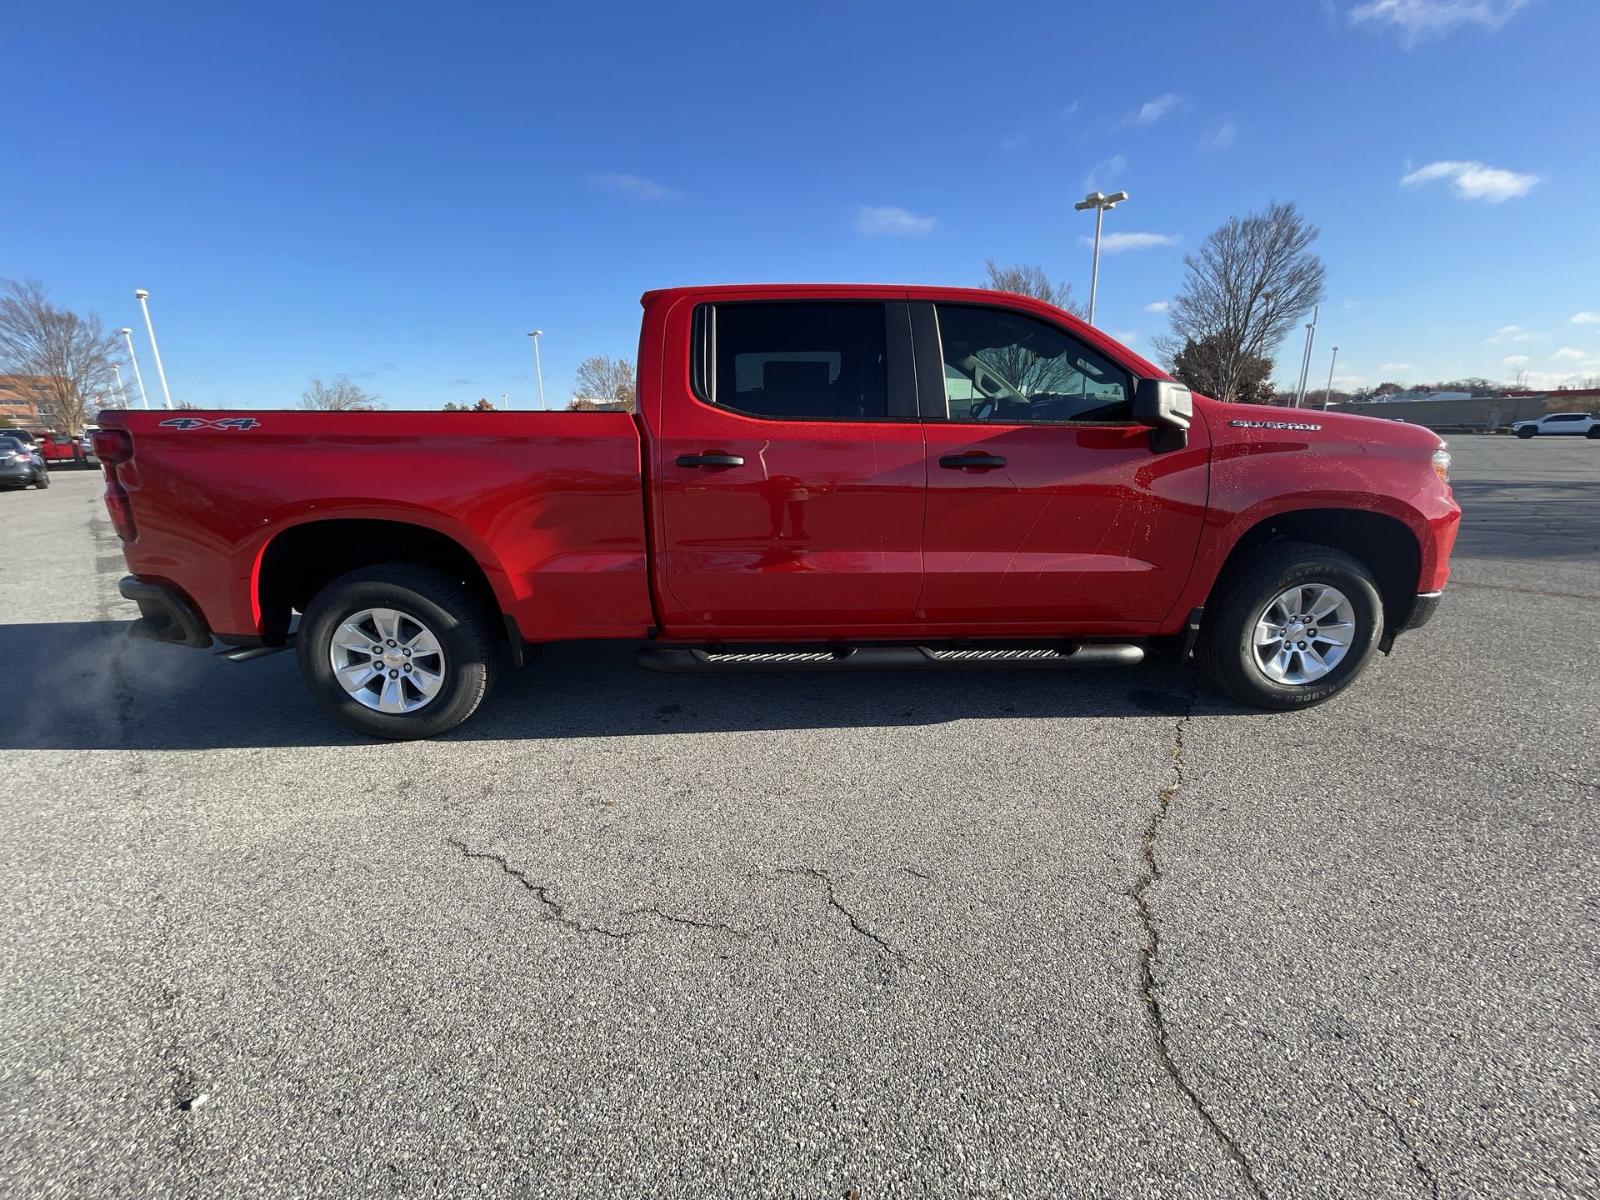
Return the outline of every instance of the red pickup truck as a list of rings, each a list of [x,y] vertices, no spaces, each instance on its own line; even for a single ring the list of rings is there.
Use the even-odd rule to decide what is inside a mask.
[[[456,726],[478,707],[504,657],[520,665],[529,643],[595,638],[640,640],[640,664],[665,670],[1038,667],[1137,662],[1151,648],[1190,659],[1238,702],[1282,710],[1314,705],[1348,686],[1372,655],[1434,612],[1459,521],[1441,439],[1415,426],[1315,411],[1232,405],[1193,396],[1153,364],[1059,309],[1005,292],[924,287],[773,285],[671,289],[646,293],[638,356],[639,412],[103,412],[94,440],[130,574],[121,591],[141,607],[134,635],[204,648],[218,637],[240,658],[293,644],[309,690],[336,716],[369,735],[425,737]]]

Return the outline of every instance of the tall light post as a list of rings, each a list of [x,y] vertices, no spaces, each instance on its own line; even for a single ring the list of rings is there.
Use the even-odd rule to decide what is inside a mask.
[[[1118,204],[1128,199],[1128,193],[1121,191],[1107,195],[1096,190],[1074,205],[1076,211],[1096,210],[1096,221],[1092,265],[1088,320],[1090,324],[1094,324],[1097,296],[1098,264],[1100,253],[1101,235],[1104,213]]]
[[[120,373],[120,365],[113,364],[116,382],[116,387],[117,393],[121,406],[127,408],[127,399]]]
[[[1318,315],[1320,306],[1314,306],[1312,319],[1306,326],[1306,340],[1294,407],[1299,408],[1303,406],[1311,360]]]
[[[166,409],[171,410],[173,406],[158,347],[147,303],[149,292],[144,289],[136,289],[135,296],[140,302],[151,343],[152,351],[162,389]]]
[[[130,361],[134,372],[140,395],[143,408],[149,410],[148,396],[142,381],[142,374],[139,368],[132,338],[132,329],[124,326],[119,332],[124,336],[130,357]]]
[[[1329,404],[1331,393],[1331,385],[1339,347],[1336,345],[1332,347],[1332,355],[1330,361],[1330,365],[1327,382],[1325,387],[1324,398],[1322,407],[1325,411]]]
[[[539,406],[541,411],[545,409],[545,400],[542,376],[542,365],[540,357],[540,340],[543,330],[533,330],[528,335],[532,341],[536,364],[536,375],[538,382]]]

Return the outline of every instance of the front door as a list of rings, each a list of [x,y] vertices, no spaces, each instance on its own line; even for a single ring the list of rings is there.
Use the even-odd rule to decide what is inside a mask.
[[[718,630],[759,637],[761,628],[865,632],[910,621],[921,582],[921,541],[926,485],[924,449],[911,378],[909,322],[905,303],[835,299],[772,302],[719,299],[694,309],[689,378],[666,380],[653,468],[659,508],[658,594],[668,635],[713,636]]]
[[[1009,623],[1094,626],[1161,621],[1176,601],[1189,573],[1206,512],[1208,443],[1202,421],[1195,422],[1186,448],[1157,454],[1152,448],[1150,430],[1131,421],[1133,379],[1127,370],[1062,327],[1003,305],[916,305],[920,383],[944,387],[943,403],[933,406],[926,432],[929,484],[920,621],[984,626]],[[923,343],[932,337],[940,344],[936,357]]]

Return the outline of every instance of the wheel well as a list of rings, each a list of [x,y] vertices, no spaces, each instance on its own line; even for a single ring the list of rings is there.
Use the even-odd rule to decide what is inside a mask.
[[[1219,577],[1223,577],[1239,559],[1257,547],[1279,540],[1292,540],[1328,546],[1345,552],[1364,564],[1375,578],[1384,604],[1385,628],[1395,630],[1408,618],[1415,601],[1421,566],[1421,549],[1416,537],[1402,521],[1384,514],[1354,509],[1303,509],[1279,514],[1261,521],[1242,536],[1231,551]]]
[[[268,644],[281,644],[287,636],[292,610],[303,611],[314,595],[331,580],[354,569],[386,562],[403,562],[429,567],[462,584],[483,606],[491,629],[504,631],[497,600],[480,564],[462,545],[451,538],[426,527],[403,522],[359,519],[318,521],[291,527],[273,538],[263,556],[257,584],[264,639]]]

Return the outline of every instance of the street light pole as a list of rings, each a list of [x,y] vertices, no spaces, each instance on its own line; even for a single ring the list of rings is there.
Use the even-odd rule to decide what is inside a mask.
[[[534,330],[527,335],[533,340],[533,347],[536,363],[536,375],[538,382],[539,406],[541,411],[545,409],[545,402],[544,387],[542,377],[542,365],[540,357],[540,340],[543,330]]]
[[[173,406],[150,316],[147,303],[149,292],[144,289],[137,289],[134,294],[140,302],[152,347],[152,351],[162,389],[166,409],[171,410]]]
[[[134,372],[140,395],[143,408],[149,410],[148,396],[142,381],[142,374],[139,368],[132,338],[132,329],[124,326],[119,332],[124,336],[130,357],[130,361]]]
[[[117,394],[122,407],[127,408],[127,399],[120,373],[120,366],[113,363],[116,382]]]
[[[1310,365],[1319,310],[1319,306],[1314,306],[1312,321],[1305,326],[1307,332],[1302,364],[1294,407],[1299,408],[1303,405]]]
[[[1332,349],[1332,355],[1330,362],[1327,384],[1325,388],[1324,399],[1322,407],[1325,411],[1328,408],[1331,391],[1331,383],[1337,358],[1339,347],[1335,345]]]
[[[1093,250],[1088,318],[1089,324],[1094,324],[1097,298],[1098,266],[1104,212],[1129,199],[1125,190],[1107,195],[1097,191],[1089,194],[1083,200],[1074,205],[1074,210],[1081,211],[1093,208],[1096,212],[1096,223]]]

